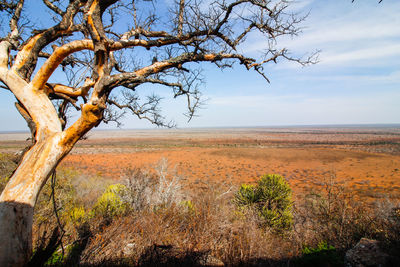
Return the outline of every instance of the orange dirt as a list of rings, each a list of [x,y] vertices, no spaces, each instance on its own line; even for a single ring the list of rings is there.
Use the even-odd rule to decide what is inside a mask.
[[[311,187],[316,190],[334,173],[338,182],[343,183],[349,192],[371,199],[394,197],[400,199],[400,127],[395,128],[293,128],[279,129],[275,128],[233,129],[142,130],[122,131],[94,131],[89,134],[89,139],[80,141],[70,154],[63,160],[61,166],[75,168],[89,175],[99,175],[118,180],[129,174],[129,169],[139,168],[152,169],[163,158],[167,158],[171,168],[175,168],[178,174],[182,175],[184,183],[191,187],[200,187],[209,182],[225,182],[235,184],[255,182],[261,174],[274,173],[283,175],[291,185],[295,193],[301,192]],[[26,139],[27,134],[0,134],[0,152],[14,153],[30,143]]]
[[[261,134],[257,134],[257,138],[245,136],[210,134],[206,136],[185,136],[150,139],[146,137],[140,138],[91,139],[81,142],[73,152],[67,156],[62,165],[77,168],[88,174],[106,176],[118,180],[129,173],[128,169],[139,168],[152,169],[160,159],[167,158],[171,168],[175,167],[176,171],[184,177],[185,184],[192,186],[199,186],[210,181],[215,182],[227,182],[235,184],[255,182],[261,174],[274,173],[283,175],[291,185],[295,192],[299,193],[310,187],[317,188],[334,173],[337,181],[344,184],[348,190],[360,196],[371,198],[400,197],[400,155],[391,152],[398,150],[398,136],[380,135],[376,136],[356,133],[346,134],[334,132],[324,140],[317,140],[320,136],[307,133],[306,138],[298,133],[276,133],[274,138],[264,139]],[[382,150],[386,153],[376,153]]]

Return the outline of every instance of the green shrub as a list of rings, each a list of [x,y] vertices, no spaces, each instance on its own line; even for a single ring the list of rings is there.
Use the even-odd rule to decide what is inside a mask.
[[[291,191],[290,187],[281,175],[270,174],[266,175],[263,175],[256,186],[243,184],[239,189],[235,196],[235,203],[241,208],[248,208],[255,209],[262,220],[263,227],[264,226],[270,227],[276,230],[287,230],[291,227],[293,220],[292,210]]]
[[[105,191],[99,198],[93,209],[94,215],[97,216],[101,216],[105,218],[110,219],[116,216],[122,215],[126,213],[129,209],[129,202],[127,199],[128,194],[128,190],[126,186],[121,184],[114,184],[107,187]]]
[[[45,266],[53,266],[62,265],[64,258],[62,251],[58,250],[56,250],[46,262],[44,265]]]
[[[235,201],[238,206],[250,206],[257,202],[258,197],[257,194],[256,187],[253,185],[242,184],[239,189],[235,196]]]
[[[335,247],[328,245],[326,241],[322,241],[316,247],[312,247],[306,246],[302,249],[302,257],[297,260],[297,265],[302,266],[343,266],[343,256],[337,251]]]
[[[9,177],[0,176],[0,194],[1,194],[7,183],[9,179]]]
[[[93,215],[89,212],[86,212],[84,207],[82,206],[77,205],[72,207],[67,210],[65,215],[67,224],[69,223],[77,229],[79,229],[82,225],[86,223],[91,219],[91,215]]]
[[[196,213],[196,209],[194,203],[190,200],[183,200],[185,201],[181,201],[180,206],[183,207],[184,212],[188,213],[186,214],[195,215]]]

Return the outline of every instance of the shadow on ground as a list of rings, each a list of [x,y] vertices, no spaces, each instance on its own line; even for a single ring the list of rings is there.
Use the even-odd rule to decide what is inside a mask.
[[[90,263],[73,263],[70,261],[64,264],[46,265],[49,266],[60,267],[69,266],[92,267],[108,266],[115,267],[135,266],[137,267],[148,266],[152,267],[165,266],[197,266],[201,267],[212,266],[283,266],[317,266],[344,266],[343,262],[340,258],[331,259],[329,254],[327,259],[327,255],[323,255],[314,259],[294,258],[290,258],[277,260],[264,258],[254,259],[250,259],[243,261],[236,259],[226,259],[225,263],[209,255],[209,251],[192,251],[190,250],[184,251],[177,249],[172,246],[157,245],[153,245],[145,251],[137,262],[133,262],[128,258],[124,258],[113,260],[108,260],[92,264]]]

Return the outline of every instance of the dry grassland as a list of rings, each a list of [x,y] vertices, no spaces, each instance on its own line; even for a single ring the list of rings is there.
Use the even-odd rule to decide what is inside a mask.
[[[152,169],[161,158],[167,158],[169,163],[183,178],[184,184],[192,188],[201,187],[204,183],[217,182],[237,184],[256,181],[261,174],[272,173],[280,174],[287,179],[295,193],[301,193],[310,187],[316,189],[334,172],[338,182],[344,184],[347,189],[362,197],[373,198],[400,197],[400,128],[306,128],[240,128],[222,129],[144,130],[94,131],[89,134],[88,139],[80,141],[70,154],[62,161],[62,166],[75,168],[89,175],[104,176],[114,180],[123,179],[132,169],[139,168]],[[0,152],[16,152],[29,142],[26,134],[0,134]]]
[[[400,129],[376,128],[355,129],[351,128],[298,128],[288,129],[234,129],[184,130],[157,130],[136,132],[131,131],[109,132],[95,132],[86,140],[82,141],[64,161],[63,166],[77,168],[87,173],[110,177],[116,180],[123,178],[131,169],[138,168],[151,169],[162,158],[167,158],[171,167],[175,167],[177,172],[182,175],[186,186],[199,187],[208,182],[221,182],[237,184],[256,181],[261,174],[274,173],[284,176],[297,194],[311,187],[317,189],[333,172],[337,178],[337,182],[343,183],[347,189],[362,197],[373,198],[400,197]]]

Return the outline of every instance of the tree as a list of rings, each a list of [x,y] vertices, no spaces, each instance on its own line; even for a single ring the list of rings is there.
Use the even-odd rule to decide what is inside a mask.
[[[117,121],[124,112],[129,111],[140,118],[146,119],[159,126],[172,126],[160,113],[159,103],[162,98],[151,94],[142,101],[137,92],[144,84],[156,84],[172,88],[172,97],[184,96],[187,100],[187,117],[192,118],[201,103],[200,93],[198,88],[202,77],[196,63],[209,62],[221,68],[231,67],[234,62],[238,62],[248,70],[255,70],[268,80],[262,69],[267,63],[277,63],[281,58],[304,64],[311,63],[311,56],[304,59],[292,57],[287,49],[278,47],[279,37],[298,35],[300,31],[299,25],[306,17],[293,14],[288,10],[290,1],[248,0],[225,0],[203,3],[197,0],[177,0],[168,4],[169,10],[164,10],[159,6],[165,5],[162,1],[74,0],[42,0],[44,5],[53,18],[52,26],[38,30],[30,20],[31,14],[23,0],[0,0],[0,10],[3,22],[9,19],[8,29],[2,22],[2,32],[8,32],[0,40],[0,79],[3,88],[10,91],[17,99],[16,107],[27,122],[32,134],[32,145],[27,150],[0,197],[0,266],[22,266],[31,256],[31,234],[33,209],[40,191],[61,160],[68,154],[79,139],[102,122]],[[257,59],[245,55],[238,49],[250,33],[262,35],[269,44]],[[67,124],[68,113],[71,108],[81,113],[76,121]],[[61,73],[65,73],[65,79],[58,78]],[[51,24],[45,20],[44,24]]]

